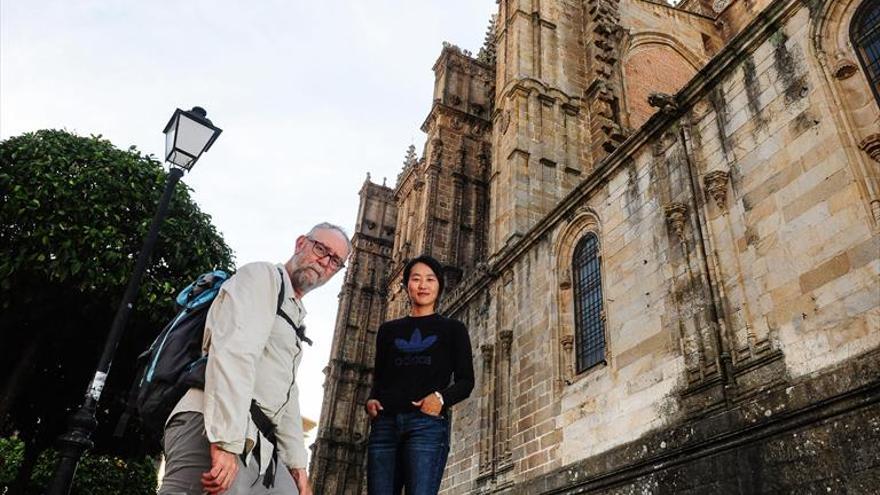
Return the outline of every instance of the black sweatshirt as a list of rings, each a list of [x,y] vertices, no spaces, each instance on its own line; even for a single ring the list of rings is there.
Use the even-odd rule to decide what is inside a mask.
[[[467,398],[474,387],[474,377],[471,346],[467,328],[462,322],[435,314],[419,317],[407,317],[382,323],[377,334],[374,378],[370,399],[378,399],[387,414],[416,411],[418,407],[410,404],[437,390],[442,394],[444,401],[443,414],[451,406]]]

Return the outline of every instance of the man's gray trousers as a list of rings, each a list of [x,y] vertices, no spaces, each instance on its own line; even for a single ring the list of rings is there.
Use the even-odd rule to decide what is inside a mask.
[[[166,426],[164,438],[164,448],[166,463],[165,472],[158,495],[203,495],[201,480],[202,473],[209,471],[211,467],[210,446],[206,435],[203,415],[195,412],[184,412],[175,415]],[[231,487],[222,495],[298,495],[298,491],[288,470],[284,467],[277,469],[274,486],[270,488],[263,487],[263,478],[256,463],[252,457],[246,466],[239,458],[239,470]]]

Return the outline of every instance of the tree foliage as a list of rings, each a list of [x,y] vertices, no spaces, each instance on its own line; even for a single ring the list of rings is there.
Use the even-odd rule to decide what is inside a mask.
[[[68,412],[79,405],[98,360],[104,341],[165,184],[166,174],[158,161],[134,149],[120,150],[99,136],[81,137],[64,131],[44,130],[0,141],[0,388],[0,433],[17,432],[28,445],[48,445],[63,429]],[[205,213],[191,200],[188,188],[178,184],[114,362],[102,397],[96,448],[120,453],[143,454],[143,446],[137,442],[114,443],[109,435],[130,383],[136,355],[145,348],[173,313],[173,295],[202,271],[233,266],[232,253]]]
[[[165,183],[165,174],[159,162],[134,150],[121,151],[99,137],[85,138],[55,130],[39,132],[9,139],[0,145],[0,218],[0,296],[12,295],[14,285],[33,277],[85,293],[113,291],[125,285]],[[160,296],[167,295],[181,275],[190,276],[192,267],[231,262],[231,252],[210,222],[210,217],[198,209],[185,188],[178,186],[143,285],[144,305],[159,311],[167,304]],[[15,300],[3,296],[4,310]]]
[[[157,465],[151,457],[142,457],[131,459],[123,459],[116,456],[86,453],[78,466],[75,479],[71,488],[71,495],[155,495],[155,488],[157,484]],[[18,438],[0,438],[0,493],[12,493],[6,491],[12,486],[23,457],[24,443]],[[46,449],[39,457],[30,482],[24,491],[31,493],[39,493],[41,488],[46,486],[53,475],[58,456],[54,449]]]

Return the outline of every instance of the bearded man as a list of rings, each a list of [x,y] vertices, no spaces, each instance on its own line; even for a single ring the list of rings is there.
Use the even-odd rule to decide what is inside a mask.
[[[301,300],[305,294],[322,285],[342,269],[351,249],[349,238],[340,227],[322,222],[297,239],[293,256],[284,264],[257,262],[244,265],[221,288],[208,313],[202,349],[207,358],[204,390],[192,388],[179,401],[166,422],[163,443],[166,460],[166,469],[159,495],[200,495],[204,493],[238,495],[312,495],[306,472],[307,457],[304,441],[296,380],[304,342],[309,343],[302,324],[306,312]]]

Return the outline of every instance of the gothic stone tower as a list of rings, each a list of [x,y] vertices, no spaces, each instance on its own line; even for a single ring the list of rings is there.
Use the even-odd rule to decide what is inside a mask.
[[[399,317],[405,311],[406,300],[400,289],[403,266],[407,260],[420,254],[428,254],[438,259],[446,268],[447,287],[453,287],[486,256],[486,244],[491,125],[489,119],[493,108],[492,99],[494,79],[493,67],[446,43],[434,67],[435,77],[434,102],[422,128],[427,135],[424,156],[418,161],[411,154],[398,178],[395,193],[399,214],[393,254],[394,263],[389,280],[390,293],[388,318]]]
[[[493,117],[493,158],[491,178],[490,234],[489,251],[493,256],[510,243],[520,238],[569,191],[581,180],[589,160],[589,124],[583,96],[586,88],[586,60],[583,54],[584,14],[579,2],[533,2],[529,0],[504,0],[499,3],[499,20],[496,27],[496,110]]]
[[[360,493],[363,477],[364,453],[367,428],[362,407],[369,392],[376,330],[385,313],[385,298],[384,281],[390,266],[392,245],[396,230],[397,208],[390,188],[370,182],[369,175],[360,192],[360,205],[353,240],[353,251],[341,293],[329,363],[325,370],[324,399],[317,439],[312,448],[311,473],[315,493],[330,494]]]
[[[363,408],[371,383],[376,331],[381,321],[402,315],[406,308],[406,299],[400,288],[403,266],[408,259],[423,253],[431,254],[444,264],[448,286],[453,287],[485,258],[487,237],[488,180],[494,71],[484,56],[482,61],[452,45],[446,44],[434,66],[435,84],[433,105],[421,129],[427,134],[424,156],[419,159],[411,145],[394,189],[376,185],[367,180],[361,191],[361,201],[353,243],[354,253],[341,296],[330,363],[326,371],[325,392],[318,436],[313,452],[311,471],[316,494],[360,494],[365,488],[365,448],[369,423]]]

